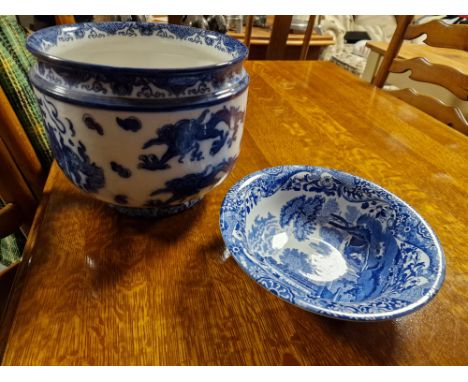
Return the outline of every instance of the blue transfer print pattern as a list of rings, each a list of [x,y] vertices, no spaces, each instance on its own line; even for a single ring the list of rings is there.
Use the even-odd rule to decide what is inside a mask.
[[[120,204],[124,205],[128,204],[128,198],[127,196],[122,194],[119,194],[114,197],[114,201],[118,204]]]
[[[298,240],[303,241],[315,230],[317,217],[324,203],[324,198],[321,196],[317,196],[313,198],[306,198],[305,195],[292,199],[282,207],[280,217],[281,215],[280,224],[283,228],[293,222],[294,228],[294,234]]]
[[[288,287],[277,282],[270,278],[264,277],[260,277],[257,281],[259,284],[269,290],[275,295],[286,300],[292,302],[290,303],[294,303],[294,295]]]
[[[330,169],[301,166],[285,166],[257,172],[243,179],[228,192],[221,209],[220,228],[229,251],[243,269],[261,285],[276,295],[307,310],[330,317],[352,320],[378,320],[398,317],[418,309],[433,298],[443,283],[445,268],[445,259],[438,240],[425,221],[403,202],[383,189],[365,180]],[[279,245],[278,237],[283,236],[287,239]]]
[[[104,131],[101,125],[100,124],[96,122],[92,116],[88,114],[84,114],[82,118],[83,121],[87,128],[91,130],[95,130],[98,134],[102,136],[104,135]]]
[[[130,170],[119,164],[114,161],[111,161],[110,163],[111,169],[121,177],[124,178],[130,178],[132,174],[131,170]]]
[[[231,170],[235,163],[237,156],[225,157],[221,154],[214,164],[198,166],[199,172],[189,173],[179,177],[167,180],[162,188],[158,188],[148,192],[148,199],[142,204],[143,208],[129,206],[129,197],[123,193],[117,191],[111,197],[112,202],[116,204],[118,211],[132,216],[161,217],[182,211],[190,207],[200,200],[206,192],[220,183]],[[104,169],[91,159],[84,144],[76,136],[76,132],[70,119],[59,116],[57,106],[44,95],[37,95],[46,125],[46,128],[57,162],[67,176],[80,188],[86,191],[96,193],[106,186]],[[223,108],[214,113],[206,109],[202,114],[208,121],[200,121],[195,126],[210,134],[214,131],[219,133],[210,135],[212,139],[207,148],[207,155],[216,154],[226,145],[229,149],[238,138],[238,133],[244,114],[238,107]],[[127,179],[132,177],[133,171],[126,166],[116,161],[109,161],[105,171],[113,171],[121,177]],[[83,114],[81,120],[84,124],[83,128],[99,132],[101,127],[90,114]],[[127,117],[125,123],[134,124],[135,117]],[[201,134],[197,137],[205,139]],[[140,128],[142,124],[138,121]]]
[[[222,52],[228,53],[234,58],[238,56],[242,56],[246,54],[246,47],[236,40],[223,35],[195,28],[170,24],[143,23],[129,22],[106,22],[102,23],[81,23],[73,27],[61,28],[49,28],[41,30],[40,34],[33,35],[33,38],[28,41],[28,48],[38,49],[46,52],[61,43],[76,40],[80,40],[85,38],[92,39],[101,39],[107,36],[125,36],[129,37],[148,36],[155,36],[167,39],[174,39],[187,41],[202,45],[209,45]]]
[[[93,162],[87,153],[85,145],[79,140],[75,142],[72,138],[76,135],[72,122],[67,117],[63,120],[59,117],[56,105],[44,96],[39,96],[38,100],[45,123],[46,129],[56,161],[64,172],[76,186],[88,192],[96,193],[105,186],[105,179],[103,169]],[[68,132],[69,134],[68,144],[65,142]]]
[[[185,75],[162,76],[120,75],[113,75],[109,73],[102,73],[68,68],[42,62],[37,62],[36,73],[39,77],[56,86],[69,88],[86,94],[125,97],[125,98],[166,100],[198,97],[205,96],[227,89],[231,86],[241,88],[244,84],[247,75],[241,66],[237,68],[216,72],[216,70],[191,76]]]
[[[142,126],[140,121],[138,118],[134,117],[122,118],[116,117],[116,121],[119,126],[123,129],[127,131],[134,132],[136,132],[140,130]]]
[[[170,198],[165,200],[157,199],[148,200],[145,205],[146,207],[159,208],[164,208],[170,205],[184,202],[209,187],[215,186],[224,176],[230,172],[235,163],[236,158],[232,157],[233,158],[224,159],[216,165],[209,165],[201,172],[184,175],[183,177],[172,179],[165,183],[166,188],[154,190],[151,194],[152,197],[166,194],[171,194]]]
[[[244,112],[237,107],[232,106],[228,108],[225,106],[220,110],[213,113],[208,109],[204,110],[198,118],[192,119],[184,119],[172,124],[168,124],[163,126],[157,130],[157,136],[147,141],[142,148],[145,150],[156,145],[167,145],[166,152],[159,158],[153,154],[143,154],[139,156],[139,168],[153,171],[158,170],[162,170],[170,168],[169,161],[173,158],[177,158],[179,163],[183,163],[188,155],[190,161],[199,161],[205,159],[204,153],[200,149],[200,142],[207,140],[211,140],[211,146],[209,150],[209,155],[214,156],[226,145],[230,148],[237,139],[238,130],[244,118]],[[227,125],[227,129],[222,127]]]
[[[229,88],[240,87],[247,76],[241,65],[247,54],[247,48],[237,40],[224,35],[198,29],[175,25],[135,23],[86,23],[64,28],[46,28],[36,32],[27,40],[27,48],[40,59],[36,69],[37,75],[44,80],[59,87],[64,87],[88,94],[161,100],[185,97],[198,97],[216,93]],[[47,54],[51,48],[78,40],[86,39],[90,40],[112,38],[112,36],[125,36],[129,38],[147,38],[152,36],[164,39],[186,41],[195,45],[204,45],[221,52],[226,53],[230,61],[227,67],[213,67],[208,70],[194,68],[188,73],[166,74],[162,72],[147,75],[123,69],[114,72],[99,70],[94,66],[85,64],[78,67],[70,67],[60,62],[52,62],[42,59],[41,55]]]
[[[280,256],[281,264],[285,265],[289,268],[301,269],[304,273],[313,273],[313,268],[307,260],[307,255],[299,250],[295,248],[286,248]]]

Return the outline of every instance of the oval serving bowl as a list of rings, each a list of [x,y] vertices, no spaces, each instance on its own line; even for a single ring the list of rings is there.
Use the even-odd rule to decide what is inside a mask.
[[[442,285],[445,273],[445,258],[438,240],[432,229],[417,212],[399,198],[382,188],[364,179],[331,169],[305,166],[286,166],[266,169],[249,175],[240,181],[228,192],[221,207],[220,228],[228,250],[244,271],[262,286],[277,296],[308,311],[337,319],[369,321],[391,319],[411,313],[428,303],[436,294]]]
[[[178,212],[193,205],[228,175],[238,156],[242,136],[249,78],[243,67],[243,62],[247,55],[247,48],[237,40],[214,32],[176,25],[124,22],[108,22],[56,26],[37,31],[28,38],[27,46],[39,62],[31,69],[30,76],[45,122],[46,130],[58,165],[74,184],[95,197],[116,207],[119,211],[138,216],[161,216]]]

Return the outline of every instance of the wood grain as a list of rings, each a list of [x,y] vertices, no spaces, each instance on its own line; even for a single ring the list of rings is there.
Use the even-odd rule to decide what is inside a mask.
[[[292,15],[277,15],[274,19],[269,44],[266,53],[266,60],[279,60],[284,59],[287,42],[292,19]]]
[[[21,226],[24,222],[24,218],[22,213],[19,207],[12,203],[7,203],[4,207],[0,207],[0,239],[12,234],[20,229]]]
[[[266,56],[266,52],[269,45],[271,34],[270,28],[262,28],[254,26],[250,35],[251,37],[250,41],[246,40],[246,36],[247,30],[243,33],[237,33],[232,31],[228,32],[229,36],[236,38],[245,43],[249,42],[249,60],[264,60]],[[300,56],[303,46],[305,34],[299,33],[289,33],[285,50],[282,56],[282,59],[287,60],[297,60]],[[334,45],[335,43],[331,35],[320,35],[312,33],[312,34],[309,40],[309,47],[306,58],[308,60],[317,60],[322,48],[330,45]]]
[[[0,274],[0,355],[0,359],[3,358],[3,354],[6,346],[9,333],[9,325],[13,320],[18,301],[23,289],[24,276],[27,272],[28,268],[27,263],[24,261],[16,264],[5,271],[6,274]],[[47,209],[49,195],[57,173],[56,171],[51,171],[45,185],[43,195],[40,203],[36,211],[23,253],[23,260],[30,259],[29,255],[34,247],[37,245],[37,238],[43,219],[45,210]]]
[[[425,58],[434,65],[443,65],[455,68],[464,74],[468,76],[468,52],[454,49],[433,47],[422,44],[413,44],[408,42],[404,42],[395,58],[402,59],[411,59],[421,57]],[[370,41],[365,45],[372,50],[382,55],[384,55],[388,47],[388,43],[377,41]]]
[[[447,89],[462,100],[467,100],[468,84],[468,74],[460,70],[456,62],[451,61],[453,65],[434,63],[425,55],[418,57],[413,57],[408,60],[404,59],[395,60],[402,45],[404,39],[412,39],[427,33],[425,42],[440,49],[447,48],[460,49],[460,56],[466,55],[468,48],[468,25],[448,25],[439,21],[435,21],[419,25],[409,25],[413,16],[399,16],[397,28],[389,44],[377,73],[372,83],[381,89],[384,85],[390,72],[401,73],[411,69],[410,79],[439,85]],[[432,116],[466,134],[468,123],[459,108],[450,106],[435,98],[417,94],[413,89],[405,89],[393,93],[401,99],[409,102],[413,105],[422,109]],[[466,66],[466,58],[462,63],[462,66]]]
[[[442,122],[468,136],[468,122],[461,111],[457,108],[452,107],[433,97],[420,94],[412,89],[401,89],[389,91],[389,93],[406,102],[422,110]]]
[[[1,137],[0,139],[0,166],[1,170],[0,177],[0,198],[7,204],[12,203],[21,211],[22,229],[26,235],[29,231],[38,203],[28,186],[20,171],[14,161]]]
[[[428,45],[437,47],[458,49],[468,51],[468,25],[460,24],[453,24],[455,25],[448,24],[439,20],[434,20],[427,23],[410,25],[407,30],[405,35],[405,39],[414,39],[425,34],[428,36],[424,39],[424,43]]]
[[[122,216],[73,187],[54,165],[34,224],[15,286],[15,291],[4,328],[11,326],[3,360],[3,365],[115,365],[336,365],[462,365],[468,363],[468,352],[465,344],[468,332],[466,244],[468,240],[468,162],[468,139],[419,110],[360,80],[331,63],[310,61],[288,62],[248,61],[245,66],[251,77],[247,114],[241,154],[232,174],[201,203],[186,212],[159,221],[141,220]],[[280,300],[252,281],[230,258],[226,259],[218,224],[220,204],[227,190],[242,177],[261,168],[285,164],[303,164],[330,167],[362,176],[383,186],[410,203],[434,228],[444,248],[447,261],[446,280],[439,294],[429,305],[407,317],[379,323],[352,323],[319,317]]]
[[[17,166],[21,171],[24,178],[29,187],[37,198],[40,198],[45,182],[47,174],[32,146],[6,95],[0,86],[0,137],[6,145],[10,154]]]
[[[437,64],[433,64],[425,58],[414,58],[407,60],[394,60],[391,66],[390,71],[393,73],[403,73],[409,70],[411,71],[409,78],[413,80],[431,83],[439,85],[445,88],[462,100],[468,101],[468,74],[466,75],[461,72],[456,68]]]
[[[57,25],[66,24],[74,24],[76,23],[75,18],[73,15],[55,15],[55,21]]]
[[[271,29],[253,26],[251,36],[252,42],[255,42],[257,44],[268,44],[271,36]],[[335,44],[332,36],[327,34],[321,35],[312,33],[309,46],[316,45],[322,45],[326,46]],[[291,44],[302,45],[304,38],[304,34],[295,32],[288,35],[288,39],[287,44],[290,45]],[[242,40],[245,38],[245,32],[240,33],[233,31],[229,31],[227,34],[232,37]]]

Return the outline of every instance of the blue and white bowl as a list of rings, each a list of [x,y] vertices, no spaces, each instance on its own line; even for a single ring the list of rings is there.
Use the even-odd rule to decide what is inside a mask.
[[[221,208],[220,227],[225,242],[230,253],[247,274],[263,287],[284,300],[317,314],[334,318],[350,320],[380,320],[391,319],[411,313],[428,303],[436,294],[443,283],[445,272],[445,257],[436,235],[425,220],[406,203],[381,187],[358,177],[331,169],[303,166],[285,166],[266,169],[252,174],[239,181],[227,194]]]
[[[147,23],[112,22],[55,26],[37,31],[28,38],[27,47],[37,58],[38,62],[32,69],[30,75],[44,118],[47,132],[58,164],[75,185],[99,199],[116,206],[121,211],[136,215],[160,216],[177,212],[192,205],[223,180],[231,170],[239,153],[245,113],[249,78],[243,67],[243,62],[247,55],[247,48],[237,40],[214,32],[182,26]]]

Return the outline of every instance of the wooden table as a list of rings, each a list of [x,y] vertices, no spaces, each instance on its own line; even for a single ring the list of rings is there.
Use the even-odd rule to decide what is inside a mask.
[[[250,62],[245,63],[251,78],[247,117],[240,158],[232,174],[200,204],[181,214],[159,221],[140,220],[122,216],[74,188],[56,167],[52,168],[43,199],[17,277],[8,318],[2,329],[10,328],[3,360],[3,365],[86,364],[263,365],[398,364],[467,364],[468,230],[468,139],[425,114],[330,63],[318,62]],[[319,317],[280,300],[255,283],[238,267],[233,259],[223,257],[224,248],[218,225],[220,204],[227,190],[242,177],[255,170],[274,165],[298,163],[332,167],[367,178],[387,188],[414,206],[435,229],[445,250],[447,271],[445,283],[435,300],[412,315],[395,320],[375,323],[353,323]]]
[[[252,27],[252,34],[249,49],[249,58],[252,60],[260,60],[265,58],[267,47],[268,46],[271,34],[271,30],[268,28]],[[309,42],[309,49],[307,59],[312,60],[318,58],[322,48],[335,44],[332,36],[327,34],[323,35],[320,35],[313,33]],[[285,53],[285,59],[290,60],[297,60],[301,49],[304,37],[304,33],[290,33],[288,37]],[[231,31],[227,34],[242,41],[243,41],[245,36],[244,33],[237,33]]]

